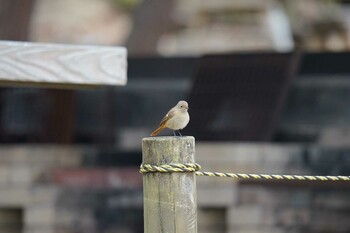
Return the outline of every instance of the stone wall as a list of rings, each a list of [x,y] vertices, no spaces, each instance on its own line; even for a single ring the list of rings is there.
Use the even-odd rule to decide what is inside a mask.
[[[0,147],[0,222],[1,232],[18,233],[76,233],[139,232],[143,232],[142,189],[142,177],[138,171],[138,166],[125,165],[120,167],[112,163],[105,163],[110,155],[101,148],[95,147],[27,146],[14,146]],[[251,182],[234,180],[229,178],[197,177],[198,209],[198,232],[205,233],[306,232],[349,232],[350,204],[350,185],[345,182],[324,182],[320,183],[300,182],[267,182],[261,181]],[[196,160],[202,167],[202,171],[213,171],[243,173],[308,174],[331,175],[350,175],[350,148],[335,148],[297,144],[196,143]],[[120,152],[114,151],[111,147],[110,152],[114,157],[123,156]],[[99,157],[103,157],[103,165],[95,163]],[[136,155],[141,160],[141,152]]]
[[[56,221],[54,214],[55,208],[55,201],[60,192],[59,188],[50,182],[50,175],[52,170],[56,167],[69,167],[76,166],[81,162],[81,157],[77,150],[72,148],[55,147],[25,146],[2,146],[0,150],[0,211],[4,215],[8,215],[7,222],[21,222],[23,230],[23,232],[53,232]],[[0,230],[3,232],[11,232],[8,225],[4,224],[4,229]],[[12,213],[16,210],[23,213],[21,217]],[[17,230],[13,230],[14,233],[21,232]]]
[[[275,182],[258,181],[252,182],[239,181],[225,178],[197,177],[198,204],[201,209],[199,213],[199,232],[237,233],[292,232],[350,232],[350,223],[345,220],[350,218],[350,185],[345,182],[321,182],[316,183],[283,181]],[[197,145],[196,159],[202,166],[202,171],[216,171],[242,173],[247,173],[321,175],[350,175],[350,148],[325,148],[321,146],[310,146],[298,144],[290,145],[266,144],[210,144],[206,143]]]

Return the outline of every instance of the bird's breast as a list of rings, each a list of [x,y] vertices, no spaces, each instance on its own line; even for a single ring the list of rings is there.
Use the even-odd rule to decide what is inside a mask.
[[[167,127],[173,130],[177,130],[185,128],[189,122],[190,119],[189,116],[188,112],[184,113],[175,114],[167,123],[166,126]]]

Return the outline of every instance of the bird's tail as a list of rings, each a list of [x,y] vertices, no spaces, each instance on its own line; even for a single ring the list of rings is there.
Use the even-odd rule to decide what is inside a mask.
[[[150,136],[155,136],[165,128],[164,126],[160,126],[153,132],[152,132]]]

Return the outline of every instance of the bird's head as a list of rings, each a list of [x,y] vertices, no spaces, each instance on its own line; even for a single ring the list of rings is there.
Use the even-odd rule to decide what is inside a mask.
[[[187,111],[189,108],[188,103],[186,101],[180,100],[182,101],[179,101],[177,105],[176,104],[177,108],[179,108],[180,110]]]

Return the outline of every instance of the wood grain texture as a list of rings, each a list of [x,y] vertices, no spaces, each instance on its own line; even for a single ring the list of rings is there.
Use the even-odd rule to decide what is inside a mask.
[[[196,189],[196,182],[194,173],[145,173],[143,176],[144,198],[144,233],[197,233],[197,212]],[[143,155],[143,163],[148,164],[157,165],[173,163],[195,163],[194,158],[195,146],[193,137],[150,137],[143,139],[142,147]]]
[[[9,83],[7,82],[22,83],[54,84],[83,85],[125,85],[127,81],[126,73],[127,65],[126,57],[127,53],[126,49],[121,47],[94,46],[36,43],[24,42],[0,41],[0,82]]]

